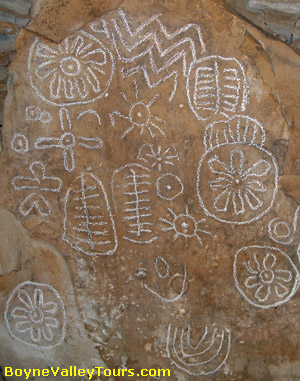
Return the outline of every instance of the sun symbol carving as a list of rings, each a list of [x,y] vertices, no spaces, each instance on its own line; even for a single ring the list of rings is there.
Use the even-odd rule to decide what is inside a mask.
[[[202,240],[200,236],[201,233],[206,234],[212,236],[212,234],[207,230],[199,227],[204,224],[203,228],[206,223],[206,219],[202,219],[198,221],[193,217],[189,213],[188,206],[186,206],[185,213],[181,214],[176,214],[172,209],[168,208],[169,213],[174,218],[170,221],[164,218],[160,218],[161,221],[168,225],[168,227],[163,227],[161,230],[165,232],[174,231],[174,241],[178,239],[180,236],[184,237],[186,246],[188,245],[188,241],[192,238],[196,238],[199,244],[202,245]]]
[[[151,107],[156,101],[159,97],[159,95],[155,96],[147,102],[146,100],[140,99],[138,89],[136,82],[135,83],[135,101],[133,102],[130,101],[124,92],[121,92],[121,95],[127,104],[131,105],[127,116],[118,111],[113,111],[110,115],[111,122],[114,127],[115,123],[115,116],[125,119],[129,121],[129,127],[122,133],[121,138],[122,139],[133,130],[138,129],[142,136],[147,130],[153,139],[158,133],[165,137],[166,133],[164,132],[163,128],[166,123],[166,121],[159,117],[155,115],[151,112]]]

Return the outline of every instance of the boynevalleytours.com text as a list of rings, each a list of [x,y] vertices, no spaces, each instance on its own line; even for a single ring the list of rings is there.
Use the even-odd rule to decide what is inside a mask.
[[[102,367],[82,368],[74,366],[71,366],[67,368],[59,367],[51,367],[43,369],[36,369],[30,368],[26,369],[7,367],[7,365],[4,369],[4,377],[22,377],[22,380],[27,379],[34,377],[44,377],[55,376],[66,377],[76,377],[78,376],[83,377],[87,376],[90,380],[94,376],[99,376],[111,377],[109,376],[146,377],[150,376],[153,377],[170,377],[171,373],[169,369],[141,369],[140,371],[136,371],[133,369],[125,369],[121,368],[115,369],[110,369]]]

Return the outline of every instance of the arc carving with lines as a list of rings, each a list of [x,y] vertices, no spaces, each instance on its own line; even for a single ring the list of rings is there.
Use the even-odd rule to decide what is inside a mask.
[[[231,347],[231,333],[227,328],[220,330],[217,328],[213,328],[209,331],[207,326],[205,329],[200,341],[195,345],[191,343],[191,327],[189,323],[187,328],[180,329],[172,324],[169,324],[167,333],[166,348],[167,354],[172,364],[176,366],[179,369],[193,376],[206,376],[216,373],[221,367],[225,365],[229,355]]]
[[[127,14],[120,8],[118,18],[106,19],[97,21],[91,24],[91,30],[97,33],[101,33],[112,42],[118,58],[124,65],[122,69],[123,78],[127,78],[141,71],[147,84],[150,89],[155,88],[169,79],[173,81],[173,88],[169,98],[169,102],[173,99],[177,89],[179,72],[186,78],[189,65],[201,55],[205,52],[205,45],[203,41],[201,30],[199,25],[195,24],[188,24],[171,32],[165,26],[160,19],[160,15],[155,15],[143,22],[138,27],[133,28]]]

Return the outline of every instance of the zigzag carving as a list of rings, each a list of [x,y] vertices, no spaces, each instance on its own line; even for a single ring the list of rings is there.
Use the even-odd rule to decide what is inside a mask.
[[[103,32],[114,46],[118,58],[124,65],[122,72],[124,78],[128,78],[140,71],[142,72],[149,88],[154,88],[168,79],[172,78],[174,82],[173,90],[169,100],[172,100],[176,92],[178,81],[178,67],[174,65],[181,60],[181,69],[183,76],[186,77],[190,63],[192,62],[205,52],[205,47],[199,25],[193,24],[188,24],[172,32],[168,32],[166,28],[159,19],[160,14],[153,16],[136,28],[132,28],[124,11],[120,8],[119,12],[120,18],[111,20],[107,22],[103,19],[101,29],[92,28],[94,31]],[[168,70],[170,68],[174,69],[172,71]]]

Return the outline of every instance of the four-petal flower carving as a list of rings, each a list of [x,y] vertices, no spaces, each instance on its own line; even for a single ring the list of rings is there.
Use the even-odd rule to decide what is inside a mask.
[[[38,149],[61,148],[63,150],[64,164],[65,169],[69,172],[71,172],[76,168],[74,154],[74,148],[78,140],[78,145],[85,148],[94,149],[101,149],[103,145],[103,141],[99,138],[95,137],[90,138],[81,136],[77,137],[71,132],[72,128],[71,118],[69,112],[66,108],[61,108],[59,112],[60,118],[60,123],[61,129],[63,133],[59,138],[55,137],[41,137],[36,140],[35,144],[35,148]]]

